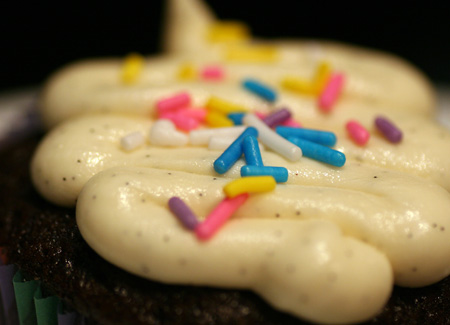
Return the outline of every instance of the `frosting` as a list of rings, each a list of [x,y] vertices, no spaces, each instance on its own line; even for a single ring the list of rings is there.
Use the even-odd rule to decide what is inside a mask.
[[[363,321],[374,316],[389,298],[393,283],[405,286],[424,286],[440,280],[450,274],[450,219],[447,214],[450,209],[450,133],[427,117],[432,112],[433,100],[428,83],[410,65],[388,55],[327,43],[276,43],[277,61],[269,63],[223,62],[221,55],[226,49],[223,45],[211,46],[200,36],[214,19],[198,1],[171,1],[176,19],[168,30],[167,47],[172,54],[147,60],[135,82],[124,84],[119,77],[122,66],[122,60],[98,60],[74,64],[56,74],[45,87],[41,103],[42,118],[52,129],[39,146],[33,158],[31,169],[33,183],[43,196],[55,204],[76,207],[79,230],[91,247],[107,260],[137,275],[164,282],[252,289],[278,309],[316,322],[343,323]],[[346,154],[344,167],[334,167],[305,157],[293,162],[266,148],[262,153],[263,165],[287,167],[289,175],[287,182],[276,186],[272,192],[252,194],[218,233],[208,241],[200,241],[177,220],[168,208],[169,198],[180,197],[202,221],[225,196],[223,187],[238,176],[243,159],[221,176],[213,170],[213,163],[222,152],[190,143],[188,135],[169,128],[164,120],[155,121],[157,100],[185,91],[191,96],[193,107],[203,107],[212,95],[259,112],[271,112],[276,107],[288,107],[293,119],[301,122],[305,127],[331,131],[338,137],[335,149]],[[281,88],[280,81],[288,74],[310,79],[319,62],[324,60],[346,75],[344,88],[331,113],[325,114],[319,110],[314,96],[300,94]],[[198,79],[179,80],[179,69],[188,61],[197,69],[219,61],[225,75],[214,81]],[[372,124],[379,114],[388,116],[404,133],[400,144],[391,144]],[[244,89],[240,83],[247,78],[258,79],[278,91],[273,104]],[[346,132],[345,123],[354,118],[371,131],[371,138],[365,146],[356,145]],[[130,134],[151,135],[144,145],[123,148],[120,141]],[[179,139],[173,143],[157,143],[149,131],[156,132],[178,132]],[[185,30],[183,20],[193,16],[199,18]],[[186,5],[186,17],[177,15]],[[193,37],[182,38],[188,28]]]

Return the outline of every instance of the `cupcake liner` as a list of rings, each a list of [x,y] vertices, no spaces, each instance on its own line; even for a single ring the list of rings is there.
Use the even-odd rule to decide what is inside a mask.
[[[65,305],[58,297],[47,292],[45,288],[40,281],[34,280],[28,280],[28,277],[13,264],[5,264],[0,257],[0,324],[17,325],[85,325],[85,318],[76,312],[69,309]]]

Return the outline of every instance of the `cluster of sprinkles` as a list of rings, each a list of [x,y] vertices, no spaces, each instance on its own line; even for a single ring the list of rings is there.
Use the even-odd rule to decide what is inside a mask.
[[[171,197],[168,202],[169,209],[180,221],[186,229],[192,230],[201,241],[211,238],[218,230],[248,198],[250,194],[272,191],[276,188],[276,184],[287,182],[289,173],[285,167],[264,165],[261,152],[266,147],[291,161],[297,161],[303,156],[337,167],[343,167],[346,161],[345,154],[332,148],[337,143],[336,135],[331,132],[304,128],[292,118],[290,110],[285,107],[274,110],[272,113],[252,112],[246,107],[212,95],[203,107],[194,107],[189,92],[180,92],[157,100],[155,110],[158,119],[151,128],[149,138],[151,144],[162,146],[207,145],[210,150],[223,150],[222,154],[214,161],[213,166],[216,173],[223,174],[230,170],[243,155],[246,163],[240,169],[241,178],[229,182],[223,189],[225,197],[209,214],[203,221],[199,221],[196,215],[180,197]],[[342,72],[333,72],[328,62],[320,62],[313,77],[309,80],[295,77],[286,77],[281,80],[281,87],[291,91],[317,97],[317,107],[324,113],[331,112],[343,89],[345,78]],[[274,59],[274,53],[270,47],[262,48],[249,47],[240,43],[248,38],[248,30],[238,23],[214,25],[209,36],[211,42],[238,42],[238,47],[228,47],[228,51],[235,51],[231,60],[270,61]],[[225,75],[224,69],[218,65],[206,65],[201,70],[189,63],[185,63],[178,70],[178,79],[188,80],[200,77],[206,81],[221,81]],[[144,62],[141,55],[132,54],[126,57],[122,70],[121,77],[123,83],[129,84],[137,81]],[[277,93],[275,89],[254,79],[243,79],[241,84],[243,88],[271,104],[277,100]],[[402,132],[387,118],[379,116],[375,120],[375,126],[389,142],[396,143],[402,141]],[[356,120],[349,120],[345,126],[350,138],[359,146],[366,145],[370,137],[368,130]],[[145,144],[145,136],[139,132],[133,132],[121,138],[120,145],[126,151],[131,151]]]

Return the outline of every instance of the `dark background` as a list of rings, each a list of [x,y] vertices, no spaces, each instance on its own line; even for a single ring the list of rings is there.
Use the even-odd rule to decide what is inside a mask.
[[[133,1],[49,2],[41,1],[34,4],[12,1],[0,5],[1,50],[0,55],[0,91],[39,86],[53,71],[74,60],[91,57],[122,56],[133,51],[148,54],[158,53],[162,28],[164,0],[148,1]],[[406,2],[400,6],[398,2],[362,1],[356,3],[313,1],[264,1],[208,0],[209,4],[221,19],[241,20],[247,22],[255,36],[266,38],[275,38],[279,37],[332,39],[385,50],[406,58],[420,68],[436,83],[450,84],[450,3],[446,1],[434,2]]]

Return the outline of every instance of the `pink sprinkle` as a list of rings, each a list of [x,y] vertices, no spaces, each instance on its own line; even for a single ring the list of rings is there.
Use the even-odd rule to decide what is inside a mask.
[[[184,110],[178,110],[180,111],[170,112],[166,112],[164,113],[159,116],[160,118],[169,119],[174,123],[177,128],[185,131],[189,131],[198,128],[200,123],[196,118],[188,116],[184,113],[186,111]]]
[[[164,98],[156,102],[156,107],[158,114],[159,115],[164,114],[163,113],[176,110],[183,107],[189,106],[191,100],[190,95],[186,92],[182,92],[177,94],[170,97]]]
[[[196,227],[195,232],[197,236],[200,240],[205,240],[210,238],[231,216],[241,205],[245,203],[250,194],[244,193],[232,198],[226,198],[218,204],[212,212],[208,216],[205,220]]]
[[[199,121],[200,122],[204,122],[207,114],[207,110],[203,108],[188,108],[184,110],[183,111],[183,115],[187,116],[188,117],[193,118]]]
[[[346,128],[349,133],[350,136],[356,144],[363,146],[367,143],[370,137],[370,135],[366,128],[356,121],[355,120],[351,120],[346,124]]]
[[[344,83],[345,79],[343,73],[334,73],[330,78],[324,89],[320,95],[319,94],[319,99],[318,103],[321,110],[325,112],[329,112],[341,93]]]
[[[282,126],[295,127],[302,127],[301,124],[292,118],[290,118],[288,119],[282,123],[281,124]]]
[[[210,65],[212,66],[208,66],[204,67],[202,71],[201,70],[201,75],[203,79],[212,80],[220,80],[224,78],[224,71],[222,67],[214,65]]]
[[[264,118],[268,115],[259,111],[255,111],[254,113],[259,119],[264,120]]]

